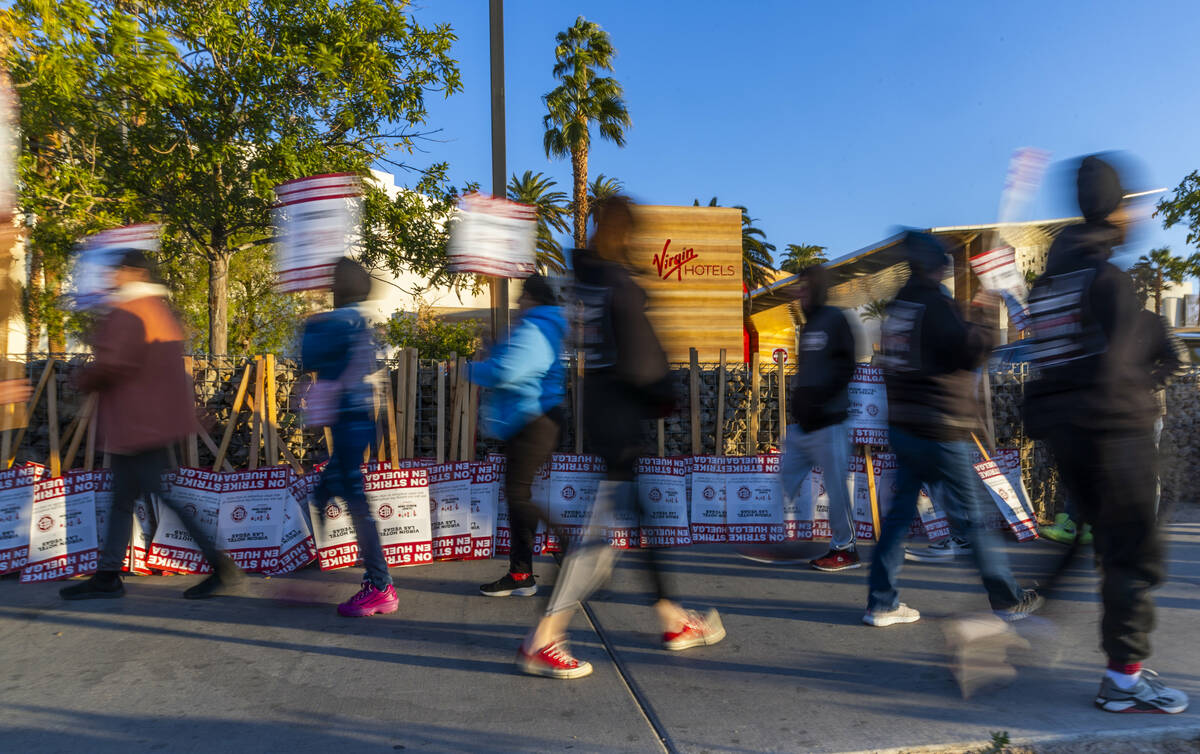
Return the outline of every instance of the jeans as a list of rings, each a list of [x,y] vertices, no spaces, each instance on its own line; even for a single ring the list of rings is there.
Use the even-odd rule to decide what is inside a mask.
[[[897,492],[885,516],[869,574],[869,610],[893,610],[899,605],[897,581],[904,559],[904,542],[917,509],[917,501],[922,482],[931,486],[940,483],[939,489],[949,523],[955,535],[965,537],[972,543],[972,555],[993,609],[1005,609],[1018,603],[1023,593],[1012,573],[997,533],[984,524],[985,490],[971,463],[971,443],[964,441],[945,442],[920,437],[893,425],[890,429],[890,443],[898,460]]]
[[[161,448],[128,455],[112,455],[113,496],[111,512],[108,519],[104,548],[99,556],[98,571],[121,571],[132,532],[134,506],[137,500],[144,497],[148,501],[151,495],[158,495],[162,502],[172,509],[202,552],[206,560],[215,572],[222,556],[209,536],[196,527],[195,519],[185,514],[164,492],[162,476],[169,466],[167,449]]]
[[[543,513],[532,501],[531,487],[534,476],[539,468],[546,462],[557,445],[560,433],[560,424],[555,415],[546,414],[533,420],[507,442],[505,447],[506,469],[505,487],[510,521],[510,573],[531,573],[535,536],[538,523],[543,517]]]
[[[365,569],[364,581],[368,581],[381,591],[393,583],[383,551],[376,521],[370,509],[364,490],[361,468],[363,454],[374,436],[374,424],[368,415],[353,414],[341,417],[331,429],[334,448],[314,494],[319,510],[334,496],[345,500],[355,526],[359,553]]]
[[[1150,591],[1165,580],[1164,547],[1158,525],[1154,502],[1156,467],[1152,433],[1148,426],[1145,431],[1100,431],[1067,425],[1051,429],[1046,438],[1070,498],[1074,503],[1083,522],[1092,526],[1094,547],[1102,569],[1101,597],[1104,608],[1100,626],[1103,649],[1110,660],[1124,664],[1139,662],[1151,655],[1149,636],[1155,625],[1154,603]]]
[[[854,548],[855,540],[853,503],[845,481],[850,447],[846,423],[839,423],[805,433],[798,425],[788,425],[781,468],[781,476],[785,494],[794,497],[814,466],[820,466],[826,475],[826,488],[829,499],[829,522],[832,532],[832,549],[842,550]]]

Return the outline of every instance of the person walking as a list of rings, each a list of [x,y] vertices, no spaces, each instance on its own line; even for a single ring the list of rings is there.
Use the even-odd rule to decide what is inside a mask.
[[[984,364],[992,347],[994,332],[986,326],[965,321],[954,300],[940,283],[952,262],[941,241],[929,234],[909,231],[901,242],[912,274],[888,308],[881,335],[882,359],[889,411],[889,439],[898,461],[897,491],[884,519],[870,570],[868,607],[862,621],[875,627],[918,621],[921,613],[899,601],[898,579],[904,559],[903,543],[915,515],[921,484],[936,485],[953,533],[966,538],[992,608],[1000,618],[1011,621],[1026,617],[1042,603],[1035,591],[1019,588],[995,533],[985,525],[983,489],[971,462],[972,432],[978,427],[974,370]]]
[[[308,426],[329,426],[333,447],[313,495],[318,521],[328,500],[338,497],[345,501],[354,523],[359,553],[365,572],[360,590],[348,600],[338,605],[337,612],[344,617],[364,617],[376,614],[388,614],[398,611],[398,599],[383,551],[376,521],[371,511],[365,494],[361,466],[364,452],[374,438],[373,391],[365,379],[375,368],[375,343],[368,323],[358,306],[369,298],[371,287],[370,275],[362,264],[343,257],[335,265],[332,286],[334,310],[313,315],[305,322],[301,337],[301,372],[316,372],[316,381],[308,393],[306,421]]]
[[[496,346],[485,361],[469,363],[469,380],[485,389],[480,409],[480,429],[486,435],[505,442],[506,471],[505,488],[510,520],[510,563],[508,572],[498,580],[480,586],[481,593],[490,597],[531,596],[538,592],[532,569],[536,529],[544,514],[532,501],[532,482],[539,468],[545,464],[558,444],[564,419],[562,406],[565,396],[565,369],[562,356],[567,324],[563,311],[551,286],[543,276],[535,274],[525,280],[519,302],[522,314],[507,341]]]
[[[848,388],[855,368],[856,348],[854,332],[846,316],[841,310],[826,303],[829,284],[828,271],[820,264],[801,269],[800,303],[806,319],[799,341],[796,373],[793,377],[789,406],[793,423],[787,428],[781,474],[788,494],[795,495],[816,465],[827,470],[829,480],[839,480],[847,470],[850,450],[847,420],[849,403]],[[846,484],[831,483],[826,485],[829,502],[828,518],[832,536],[828,553],[809,562],[813,569],[830,572],[860,568],[861,563],[856,547],[853,502]]]
[[[114,289],[107,304],[111,307],[101,318],[92,336],[93,360],[73,375],[73,381],[80,392],[97,394],[97,429],[111,458],[113,501],[96,573],[88,580],[60,589],[62,599],[120,598],[125,592],[120,574],[131,535],[135,501],[155,495],[176,513],[214,573],[182,594],[187,599],[205,598],[234,591],[244,577],[232,559],[217,550],[212,538],[167,495],[161,475],[169,469],[168,448],[196,430],[195,402],[191,379],[184,369],[184,329],[168,304],[168,290],[158,282],[153,263],[141,250],[126,251],[112,274]]]
[[[1096,707],[1114,713],[1144,712],[1179,713],[1188,708],[1187,694],[1169,687],[1142,664],[1151,654],[1150,634],[1156,621],[1151,591],[1165,580],[1164,547],[1156,515],[1154,424],[1160,413],[1153,393],[1163,346],[1144,332],[1145,322],[1130,276],[1109,261],[1115,247],[1123,243],[1131,217],[1118,172],[1108,160],[1091,155],[1080,162],[1076,177],[1077,198],[1084,221],[1064,229],[1051,246],[1046,271],[1034,284],[1029,298],[1034,336],[1030,351],[1037,377],[1025,386],[1024,423],[1030,437],[1046,441],[1081,520],[1092,527],[1093,545],[1101,567],[1101,646],[1109,662],[1094,700]]]
[[[617,553],[607,543],[605,529],[614,512],[635,505],[634,463],[641,452],[642,420],[667,414],[674,404],[665,355],[646,316],[646,295],[630,276],[627,248],[636,223],[630,201],[622,196],[596,202],[596,228],[589,248],[573,251],[577,336],[583,359],[584,438],[593,452],[602,457],[608,471],[599,488],[581,543],[567,553],[545,615],[527,635],[518,651],[517,664],[524,673],[562,679],[584,677],[592,672],[591,664],[573,657],[566,643],[566,629],[573,613],[610,575]],[[655,609],[662,629],[662,645],[671,651],[720,642],[726,632],[715,609],[704,615],[685,609],[671,597],[664,574],[652,549],[646,551],[656,591]]]

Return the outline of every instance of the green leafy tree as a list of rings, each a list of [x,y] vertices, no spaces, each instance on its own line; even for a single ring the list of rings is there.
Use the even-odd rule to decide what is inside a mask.
[[[58,87],[57,102],[80,100],[47,129],[27,133],[30,143],[73,143],[75,132],[91,135],[98,151],[96,181],[89,195],[65,195],[72,212],[100,197],[128,197],[138,215],[162,220],[168,238],[163,250],[183,264],[207,267],[207,339],[209,353],[226,353],[229,340],[230,264],[235,255],[270,243],[273,187],[285,180],[315,173],[351,171],[365,176],[372,165],[395,165],[416,147],[426,125],[425,97],[433,92],[448,95],[461,88],[457,66],[449,53],[455,36],[447,26],[423,27],[406,14],[407,0],[164,0],[154,3],[17,0],[5,14],[17,32],[10,57],[21,84],[36,82],[41,93]],[[422,172],[415,193],[389,200],[377,186],[366,189],[362,257],[395,268],[436,269],[444,253],[445,227],[429,214],[452,203],[451,190],[443,188],[444,164]]]
[[[561,83],[542,98],[548,111],[544,118],[544,148],[548,157],[559,158],[570,156],[573,176],[572,207],[574,244],[579,248],[586,246],[588,209],[588,164],[592,124],[596,125],[600,137],[622,147],[625,143],[625,132],[631,125],[622,87],[613,77],[599,76],[598,72],[614,70],[612,64],[616,51],[607,32],[598,25],[580,16],[573,25],[556,36],[554,76]]]
[[[771,252],[775,250],[775,246],[767,242],[765,232],[755,226],[756,219],[751,217],[746,207],[734,204],[734,208],[741,210],[742,230],[742,252],[743,282],[749,290],[754,290],[772,282],[773,261]],[[712,197],[706,206],[713,207],[721,206],[717,197]],[[701,206],[699,199],[695,199],[692,206]]]
[[[1152,297],[1154,304],[1154,311],[1160,314],[1162,305],[1162,293],[1168,283],[1181,284],[1185,278],[1195,273],[1194,263],[1182,258],[1174,256],[1168,247],[1160,247],[1139,258],[1129,271],[1134,281],[1135,289],[1144,307]]]
[[[567,268],[560,243],[554,234],[568,232],[568,202],[566,193],[556,190],[557,182],[540,172],[536,173],[527,170],[522,176],[513,175],[510,179],[507,189],[509,199],[536,207],[537,218],[536,254],[538,267],[542,271],[563,272]]]
[[[427,303],[418,298],[416,310],[412,312],[397,312],[386,322],[380,326],[380,339],[388,345],[397,348],[417,348],[420,358],[437,359],[446,359],[453,355],[470,357],[481,347],[484,323],[478,320],[448,321],[437,317]]]
[[[588,217],[594,224],[596,217],[596,201],[612,198],[624,194],[624,185],[619,179],[608,177],[601,173],[588,185]]]
[[[1155,216],[1161,217],[1164,228],[1170,228],[1178,224],[1185,224],[1188,230],[1186,241],[1189,245],[1200,246],[1200,171],[1192,171],[1180,182],[1171,195],[1160,200],[1156,207]]]
[[[828,247],[810,244],[787,244],[784,251],[784,257],[780,266],[781,270],[794,274],[799,272],[806,267],[827,262],[828,260],[824,253]]]

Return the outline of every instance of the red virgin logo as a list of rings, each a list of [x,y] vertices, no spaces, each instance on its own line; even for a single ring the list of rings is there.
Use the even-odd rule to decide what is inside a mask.
[[[667,239],[660,254],[654,254],[653,263],[660,278],[667,281],[674,274],[678,280],[682,280],[683,266],[699,258],[694,248],[689,247],[678,253],[668,253],[671,240]]]

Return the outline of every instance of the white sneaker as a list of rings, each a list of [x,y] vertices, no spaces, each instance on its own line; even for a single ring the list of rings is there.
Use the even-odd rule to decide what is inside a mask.
[[[878,627],[883,627],[896,624],[917,622],[920,618],[920,613],[916,610],[901,602],[895,610],[868,610],[863,616],[862,620],[865,624]]]
[[[939,542],[933,543],[924,548],[905,548],[905,560],[919,562],[943,562],[952,560],[960,555],[971,553],[972,544],[964,538],[951,536]]]

